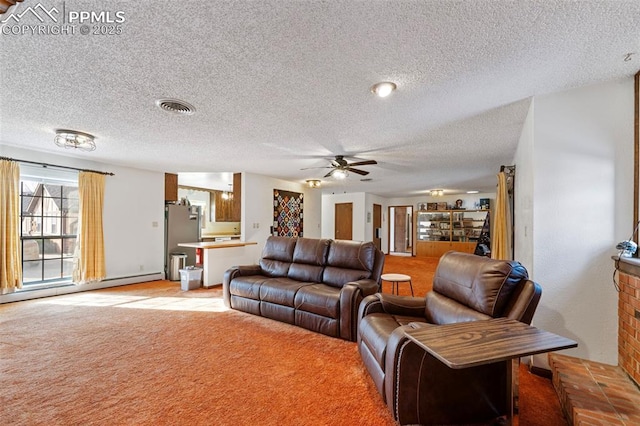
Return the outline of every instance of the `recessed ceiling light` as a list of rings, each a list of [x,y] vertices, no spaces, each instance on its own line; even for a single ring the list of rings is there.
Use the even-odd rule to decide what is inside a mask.
[[[180,100],[174,99],[160,99],[156,101],[156,105],[163,110],[168,112],[177,114],[182,115],[191,115],[195,113],[195,107],[186,102]]]
[[[395,83],[391,82],[381,82],[376,84],[371,87],[371,92],[382,98],[389,96],[397,87]]]
[[[465,193],[470,194],[476,194],[480,192],[476,190],[470,190],[472,191],[468,191]]]

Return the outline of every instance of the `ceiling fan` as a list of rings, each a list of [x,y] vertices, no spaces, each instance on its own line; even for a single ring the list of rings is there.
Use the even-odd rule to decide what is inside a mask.
[[[327,173],[323,178],[334,177],[340,179],[346,178],[348,172],[352,172],[364,176],[369,174],[369,172],[355,168],[353,166],[357,166],[374,165],[378,163],[374,160],[367,160],[350,163],[345,160],[343,155],[336,155],[334,159],[331,160],[331,165],[323,167],[315,167],[300,169],[303,170],[317,168],[331,168],[332,170]]]

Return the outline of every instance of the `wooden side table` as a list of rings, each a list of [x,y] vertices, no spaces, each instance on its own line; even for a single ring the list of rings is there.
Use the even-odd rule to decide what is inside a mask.
[[[399,294],[399,282],[408,282],[410,286],[411,295],[414,296],[411,277],[409,275],[394,273],[381,274],[381,281],[386,281],[391,282],[392,286],[392,294],[394,294],[394,287],[395,289],[395,294]],[[382,287],[381,285],[380,291],[382,291]]]
[[[405,331],[406,336],[430,354],[450,368],[455,369],[461,369],[496,363],[503,363],[506,370],[506,382],[495,386],[505,386],[507,399],[507,423],[511,424],[513,416],[513,365],[520,357],[553,351],[576,347],[577,342],[531,326],[515,320],[503,318],[490,319],[490,320],[459,323],[420,328]]]

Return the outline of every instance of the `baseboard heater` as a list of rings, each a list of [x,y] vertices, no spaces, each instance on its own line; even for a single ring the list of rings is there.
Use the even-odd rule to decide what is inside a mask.
[[[0,304],[61,295],[87,291],[107,288],[139,283],[160,280],[164,279],[164,272],[156,272],[139,275],[120,277],[107,278],[99,282],[80,285],[76,285],[72,283],[62,283],[59,285],[46,288],[33,288],[35,289],[24,288],[16,292],[3,295],[0,295]]]

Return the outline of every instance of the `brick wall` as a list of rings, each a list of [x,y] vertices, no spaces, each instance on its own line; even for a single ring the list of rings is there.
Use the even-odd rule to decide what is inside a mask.
[[[619,271],[619,284],[620,288],[618,312],[619,319],[618,330],[618,365],[634,380],[637,385],[640,385],[640,278],[627,272]]]

